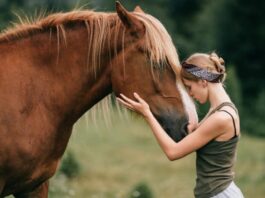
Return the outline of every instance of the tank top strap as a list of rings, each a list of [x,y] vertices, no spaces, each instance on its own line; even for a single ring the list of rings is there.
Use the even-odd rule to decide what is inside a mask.
[[[234,110],[238,115],[238,111],[234,104],[230,102],[224,102],[219,105],[209,113],[207,117],[208,117],[214,113],[222,108],[222,107],[227,106],[232,107],[230,108],[234,109]]]
[[[231,116],[233,122],[234,130],[234,137],[238,136],[237,135],[237,132],[236,127],[235,120],[232,114],[229,112],[225,110],[220,109],[217,111],[221,111],[225,112]]]
[[[236,113],[237,115],[238,113],[238,111],[234,104],[230,102],[223,102],[210,112],[207,117],[211,116],[211,115],[217,111],[223,111],[227,113],[231,116],[233,123],[235,136],[234,134],[234,138],[235,137],[237,136],[237,132],[236,127],[235,120],[232,114],[225,110],[220,109],[225,106],[228,106],[232,108]]]
[[[231,107],[233,110],[234,108],[234,110],[238,115],[238,111],[234,104],[230,102],[225,102],[221,104],[216,108],[216,110],[220,110],[222,107],[227,106]]]

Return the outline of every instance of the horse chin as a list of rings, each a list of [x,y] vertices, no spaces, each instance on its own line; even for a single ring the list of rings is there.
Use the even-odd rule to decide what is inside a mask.
[[[187,134],[188,136],[188,121],[187,117],[180,117],[178,114],[174,113],[175,114],[171,114],[155,115],[155,116],[158,121],[167,134],[176,142],[178,142],[183,139]]]

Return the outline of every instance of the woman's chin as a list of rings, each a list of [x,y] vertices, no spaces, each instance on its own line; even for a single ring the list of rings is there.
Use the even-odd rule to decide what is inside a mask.
[[[197,100],[200,104],[204,104],[208,101],[205,100]]]

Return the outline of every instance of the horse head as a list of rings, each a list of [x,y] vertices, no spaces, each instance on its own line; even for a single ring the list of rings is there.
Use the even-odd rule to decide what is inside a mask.
[[[158,20],[142,11],[139,7],[133,12],[129,12],[117,2],[116,5],[116,10],[121,22],[125,28],[123,48],[112,61],[112,69],[111,74],[112,86],[114,93],[118,96],[122,93],[133,99],[133,92],[137,92],[141,97],[147,101],[153,114],[171,138],[178,141],[187,135],[187,126],[189,122],[197,122],[197,114],[193,103],[186,93],[181,81],[179,78],[180,65],[176,51],[171,39],[166,30]]]

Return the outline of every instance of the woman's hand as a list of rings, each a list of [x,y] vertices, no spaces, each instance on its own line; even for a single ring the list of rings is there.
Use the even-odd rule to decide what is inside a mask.
[[[193,123],[189,123],[187,127],[188,129],[188,133],[192,133],[195,129],[196,131],[196,129],[198,126],[198,124],[193,124],[195,123],[191,124]]]
[[[147,116],[152,115],[149,105],[136,93],[133,94],[136,100],[136,101],[133,100],[129,98],[122,94],[119,95],[122,97],[119,97],[116,99],[126,107],[131,110],[135,111],[141,114],[145,117],[149,117]]]

